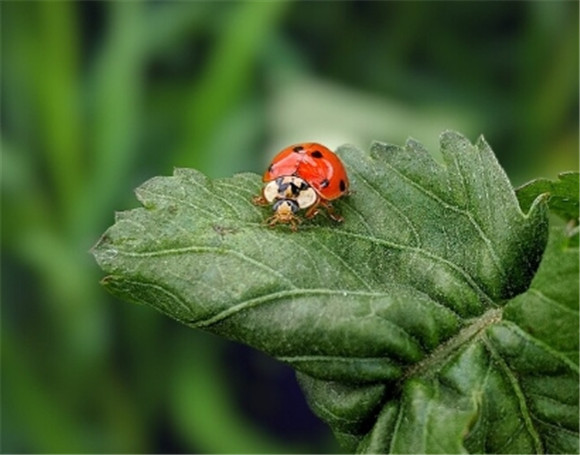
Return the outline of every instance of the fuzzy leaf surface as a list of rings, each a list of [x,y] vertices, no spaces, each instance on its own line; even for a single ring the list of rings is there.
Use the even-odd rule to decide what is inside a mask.
[[[567,345],[544,350],[547,341],[526,332],[521,318],[506,321],[507,302],[530,289],[547,241],[547,208],[544,196],[539,196],[524,215],[509,181],[483,138],[472,144],[458,133],[446,132],[441,137],[442,164],[437,163],[421,145],[411,140],[403,147],[374,142],[369,153],[347,145],[337,149],[349,172],[352,194],[334,204],[346,219],[341,226],[322,216],[302,224],[295,234],[284,225],[271,229],[262,224],[269,211],[252,205],[251,199],[261,191],[260,177],[250,173],[212,181],[195,170],[177,169],[174,176],[153,178],[136,191],[143,208],[121,213],[93,250],[97,260],[107,274],[102,283],[116,295],[127,300],[147,304],[192,327],[201,328],[256,347],[294,367],[313,410],[329,423],[347,449],[365,452],[540,452],[547,447],[571,447],[564,442],[550,445],[550,425],[561,426],[559,416],[542,416],[543,428],[526,405],[530,399],[520,377],[518,359],[522,354],[533,356],[539,374],[562,376],[567,391],[577,374]],[[574,407],[567,407],[566,412],[568,429]]]

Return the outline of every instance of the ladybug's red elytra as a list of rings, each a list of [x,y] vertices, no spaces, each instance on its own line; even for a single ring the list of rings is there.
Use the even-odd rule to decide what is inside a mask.
[[[303,221],[295,214],[302,209],[306,209],[305,218],[312,218],[318,213],[320,207],[324,207],[333,220],[340,222],[344,219],[335,213],[330,202],[348,193],[349,181],[344,166],[338,156],[326,147],[318,143],[302,143],[287,147],[275,156],[263,177],[264,186],[261,195],[254,198],[253,202],[258,205],[272,205],[275,214],[266,220],[267,224],[272,227],[279,223],[289,223],[293,231],[297,229],[297,224]]]

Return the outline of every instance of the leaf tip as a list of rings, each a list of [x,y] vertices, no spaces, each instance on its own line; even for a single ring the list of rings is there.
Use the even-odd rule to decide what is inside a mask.
[[[104,246],[110,242],[109,230],[107,230],[101,235],[97,241],[88,251],[91,254],[96,258],[98,259],[98,255],[99,255]]]
[[[178,167],[174,167],[173,170],[173,174],[171,174],[175,177],[196,178],[206,178],[206,176],[201,172],[197,170],[192,168]]]
[[[545,219],[547,223],[549,208],[549,201],[552,196],[550,192],[544,192],[546,193],[539,194],[533,201],[526,214],[524,211],[525,218],[529,218],[535,216],[541,219]]]
[[[385,142],[375,140],[371,142],[370,149],[370,156],[375,159],[380,158],[386,154],[401,151],[402,148],[398,145],[393,144]]]
[[[446,130],[445,130],[440,134],[439,139],[441,145],[454,142],[461,141],[468,141],[468,139],[462,134],[454,130],[448,129]]]

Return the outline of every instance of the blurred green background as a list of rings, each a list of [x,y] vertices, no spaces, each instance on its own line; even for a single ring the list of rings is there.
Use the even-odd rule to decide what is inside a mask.
[[[578,2],[150,2],[1,2],[2,214],[2,345],[1,448],[3,452],[143,453],[148,452],[322,453],[339,451],[327,428],[309,412],[290,369],[253,350],[182,326],[148,308],[116,301],[97,284],[102,275],[88,251],[113,220],[113,212],[138,206],[131,190],[151,176],[171,174],[173,166],[192,166],[215,178],[241,171],[263,172],[269,158],[283,146],[302,141],[320,141],[333,148],[347,141],[365,149],[373,139],[402,144],[409,135],[436,151],[439,133],[447,128],[461,131],[473,140],[483,132],[516,186],[538,176],[554,178],[559,171],[578,169]]]

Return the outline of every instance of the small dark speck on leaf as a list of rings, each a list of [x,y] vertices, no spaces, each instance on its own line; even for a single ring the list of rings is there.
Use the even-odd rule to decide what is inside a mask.
[[[213,225],[212,227],[215,232],[222,237],[229,234],[233,234],[239,231],[235,228],[231,228],[223,226],[217,225]]]

